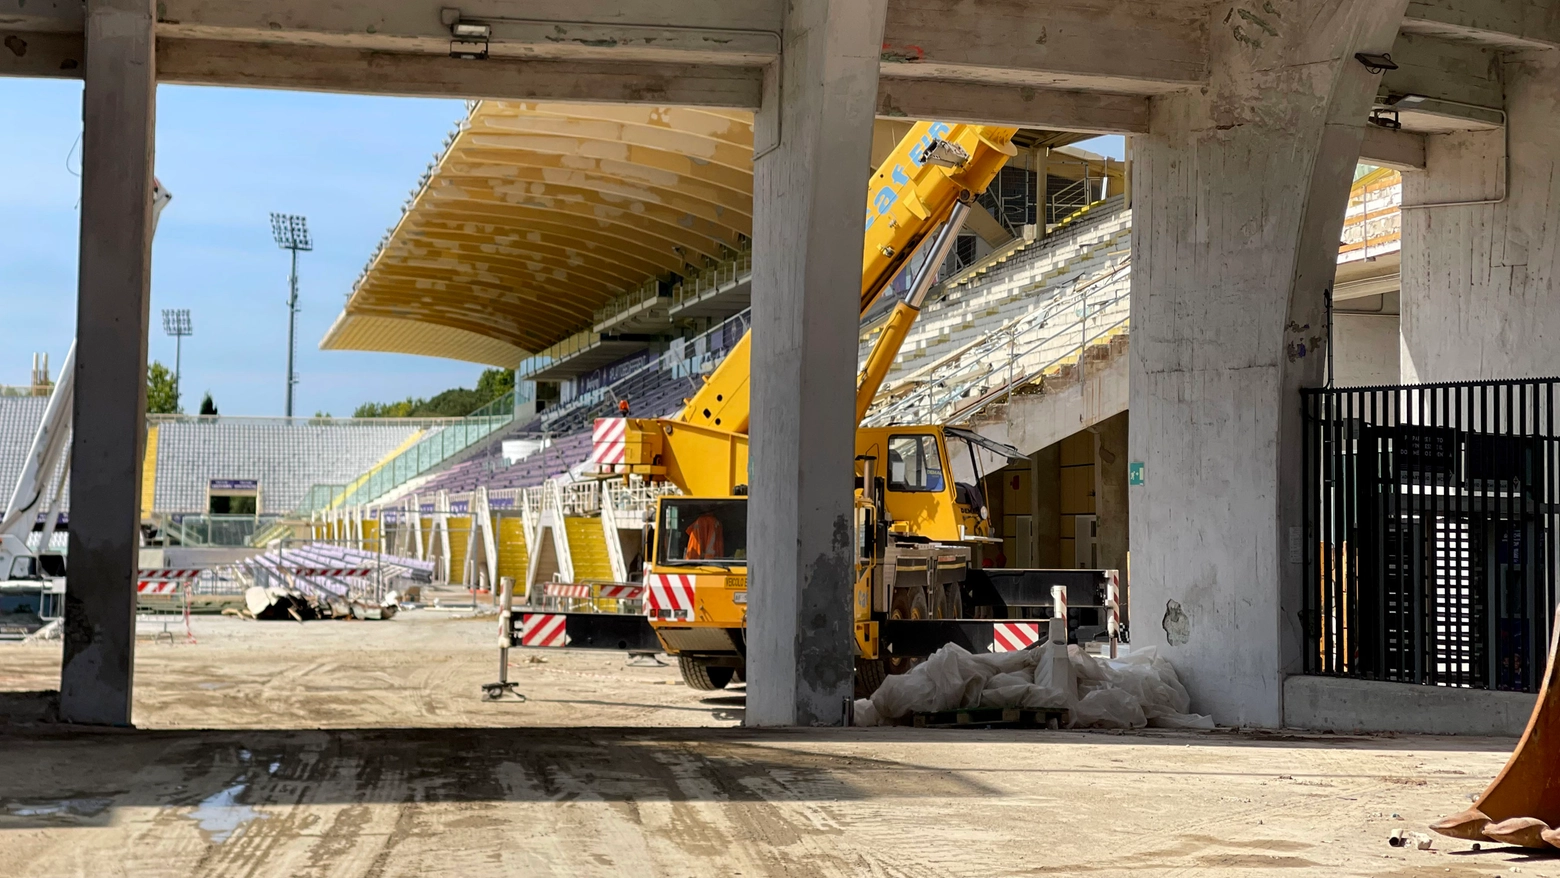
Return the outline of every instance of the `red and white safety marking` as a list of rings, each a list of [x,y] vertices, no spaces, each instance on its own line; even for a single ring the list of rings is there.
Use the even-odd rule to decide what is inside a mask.
[[[137,594],[177,594],[184,583],[197,578],[202,570],[198,568],[184,568],[174,569],[153,568],[138,570],[137,581]]]
[[[633,600],[641,598],[645,589],[641,586],[621,584],[604,584],[599,586],[598,597],[625,600]]]
[[[587,585],[556,583],[549,583],[544,586],[544,594],[554,597],[587,598],[591,597],[591,587]]]
[[[694,576],[683,574],[652,574],[647,578],[646,585],[645,612],[652,617],[662,610],[680,610],[692,613],[695,603]]]
[[[993,643],[990,651],[998,653],[1021,651],[1038,642],[1040,631],[1040,622],[996,622],[993,627]]]
[[[565,647],[568,642],[566,627],[567,617],[563,614],[522,614],[521,645],[531,647]]]
[[[365,577],[373,574],[373,568],[361,567],[304,567],[282,566],[277,568],[279,571],[307,576],[344,577]]]
[[[593,429],[593,448],[588,462],[604,466],[609,466],[624,463],[626,455],[626,433],[627,421],[623,418],[602,418],[596,420]]]

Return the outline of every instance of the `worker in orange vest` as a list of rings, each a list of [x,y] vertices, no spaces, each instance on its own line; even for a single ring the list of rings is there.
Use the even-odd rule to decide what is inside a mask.
[[[685,557],[690,560],[702,560],[719,559],[724,557],[723,537],[723,526],[713,514],[707,512],[699,516],[686,530],[688,539],[686,548]]]

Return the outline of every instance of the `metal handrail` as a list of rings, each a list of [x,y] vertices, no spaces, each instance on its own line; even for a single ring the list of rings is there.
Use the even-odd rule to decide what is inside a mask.
[[[1072,294],[1052,300],[1045,308],[1020,317],[931,367],[930,379],[870,415],[866,420],[871,425],[887,424],[906,412],[928,411],[934,415],[953,400],[962,399],[979,380],[1000,370],[1004,364],[1021,362],[1060,338],[1076,333],[1089,319],[1130,297],[1130,287],[1101,302],[1095,310],[1067,323],[1057,331],[1012,353],[1002,360],[994,362],[988,356],[1008,346],[1018,335],[1038,323],[1043,327],[1067,306],[1085,301],[1088,292],[1114,280],[1131,265],[1125,261],[1105,275],[1076,290]],[[1042,372],[1086,346],[1092,339],[1086,335],[1081,345],[1069,348],[1037,368]],[[1010,386],[1019,386],[1036,374],[1036,369],[1025,369],[1023,380],[1015,379]],[[935,376],[938,367],[951,367],[951,373]],[[1123,320],[1105,330],[1114,329]]]

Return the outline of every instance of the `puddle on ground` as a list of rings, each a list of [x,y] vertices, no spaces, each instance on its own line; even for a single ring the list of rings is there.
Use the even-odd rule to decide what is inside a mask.
[[[237,798],[247,789],[248,783],[238,783],[208,797],[186,816],[196,821],[200,830],[211,842],[220,844],[241,833],[247,824],[258,819],[264,819],[267,815],[246,804],[237,803]]]
[[[50,801],[8,802],[0,807],[0,811],[9,816],[39,818],[82,817],[95,817],[108,808],[113,800],[106,798],[73,798]]]

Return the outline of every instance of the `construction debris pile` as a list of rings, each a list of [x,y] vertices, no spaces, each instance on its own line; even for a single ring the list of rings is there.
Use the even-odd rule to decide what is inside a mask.
[[[870,698],[856,700],[854,724],[864,726],[894,723],[916,714],[978,707],[1061,708],[1069,711],[1070,727],[1126,729],[1148,727],[1190,729],[1213,729],[1212,717],[1188,713],[1190,699],[1170,663],[1149,646],[1116,660],[1096,658],[1078,647],[1051,641],[1020,652],[973,654],[953,643],[943,647],[907,673],[889,677]]]

